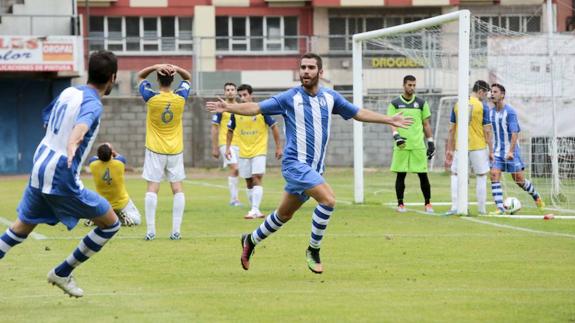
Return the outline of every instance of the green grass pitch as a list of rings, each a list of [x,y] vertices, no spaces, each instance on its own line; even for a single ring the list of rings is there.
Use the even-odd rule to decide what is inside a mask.
[[[352,169],[329,169],[325,177],[335,190],[338,203],[322,245],[323,275],[314,275],[305,265],[305,250],[308,244],[314,201],[309,201],[287,225],[256,248],[249,271],[242,270],[240,263],[240,234],[253,230],[262,220],[243,220],[247,207],[228,207],[227,173],[219,170],[191,170],[185,183],[186,208],[180,241],[170,241],[172,198],[168,183],[162,183],[157,214],[157,240],[144,242],[145,226],[125,228],[96,255],[76,270],[75,275],[86,296],[73,300],[46,282],[46,273],[66,257],[90,229],[81,225],[69,232],[61,225],[54,227],[42,225],[35,230],[38,235],[13,248],[0,263],[0,322],[381,322],[575,322],[575,221],[557,219],[553,221],[425,215],[415,212],[398,214],[386,203],[395,201],[393,173],[370,169],[366,175],[366,204],[354,206]],[[27,181],[26,177],[5,177],[0,179],[0,231],[17,216],[15,210]],[[264,179],[264,196],[262,211],[269,213],[279,203],[284,183],[277,169],[271,169]],[[449,176],[431,174],[433,201],[449,202]],[[128,190],[143,216],[145,183],[137,173],[127,179]],[[422,202],[417,176],[408,174],[406,202]],[[448,207],[436,204],[436,213],[446,212]],[[521,213],[534,214],[535,210],[526,205]],[[84,183],[92,189],[91,178],[84,176]],[[239,196],[244,203],[246,198],[243,190]]]

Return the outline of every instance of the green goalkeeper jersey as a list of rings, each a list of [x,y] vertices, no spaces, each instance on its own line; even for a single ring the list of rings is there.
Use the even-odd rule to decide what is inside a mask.
[[[406,145],[404,150],[427,149],[424,140],[423,121],[431,116],[430,108],[426,101],[417,97],[414,95],[411,100],[407,101],[401,95],[395,99],[388,105],[387,113],[390,117],[399,112],[403,112],[403,117],[410,116],[413,118],[413,122],[407,129],[399,128],[397,130],[402,137],[406,138]],[[402,149],[394,145],[394,150]]]

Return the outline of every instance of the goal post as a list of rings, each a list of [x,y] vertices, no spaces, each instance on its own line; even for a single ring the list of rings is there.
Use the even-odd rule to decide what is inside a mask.
[[[469,10],[461,10],[455,12],[400,25],[353,35],[353,102],[356,106],[363,107],[364,103],[363,56],[364,45],[368,41],[375,39],[414,31],[453,22],[459,22],[458,41],[458,72],[457,76],[458,115],[458,120],[466,120],[469,112],[468,104],[469,94],[470,31],[471,19]],[[468,152],[468,143],[467,139],[468,133],[468,127],[458,127],[457,155],[458,161],[458,187],[460,188],[458,196],[457,213],[462,214],[467,214],[468,196]],[[359,203],[364,203],[364,178],[363,173],[364,169],[363,152],[363,123],[354,120],[353,132],[354,154],[354,202]]]

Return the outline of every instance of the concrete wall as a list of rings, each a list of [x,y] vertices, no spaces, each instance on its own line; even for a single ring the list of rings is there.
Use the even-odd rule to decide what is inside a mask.
[[[105,98],[103,102],[105,107],[97,142],[111,142],[117,151],[127,157],[129,166],[138,167],[143,166],[145,145],[145,124],[146,112],[143,100],[139,98]],[[218,167],[221,163],[211,158],[211,141],[210,137],[211,119],[211,114],[203,110],[204,102],[213,99],[193,97],[188,100],[184,114],[184,160],[186,167]],[[389,129],[386,125],[372,124],[364,124],[364,158],[366,167],[389,167],[393,143]],[[334,115],[326,160],[327,166],[353,166],[353,128],[351,120],[345,121],[338,115]],[[366,98],[366,108],[385,113],[388,103],[393,97],[374,97]],[[279,166],[280,162],[275,160],[273,140],[270,133],[268,153],[268,166]],[[430,101],[433,115],[437,107],[439,96],[428,97],[422,96]],[[281,128],[282,146],[284,146],[284,128],[282,116],[276,116]],[[91,154],[95,154],[96,143]],[[435,125],[434,116],[431,125]]]

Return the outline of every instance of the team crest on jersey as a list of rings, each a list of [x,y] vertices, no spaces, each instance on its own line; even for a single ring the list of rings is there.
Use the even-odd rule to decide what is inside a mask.
[[[253,122],[257,121],[257,116],[253,116],[252,119]]]
[[[419,108],[419,106],[418,102],[414,102],[414,108]]]
[[[319,103],[320,107],[322,107],[327,105],[327,103],[325,99],[326,98],[320,97],[319,99]]]

